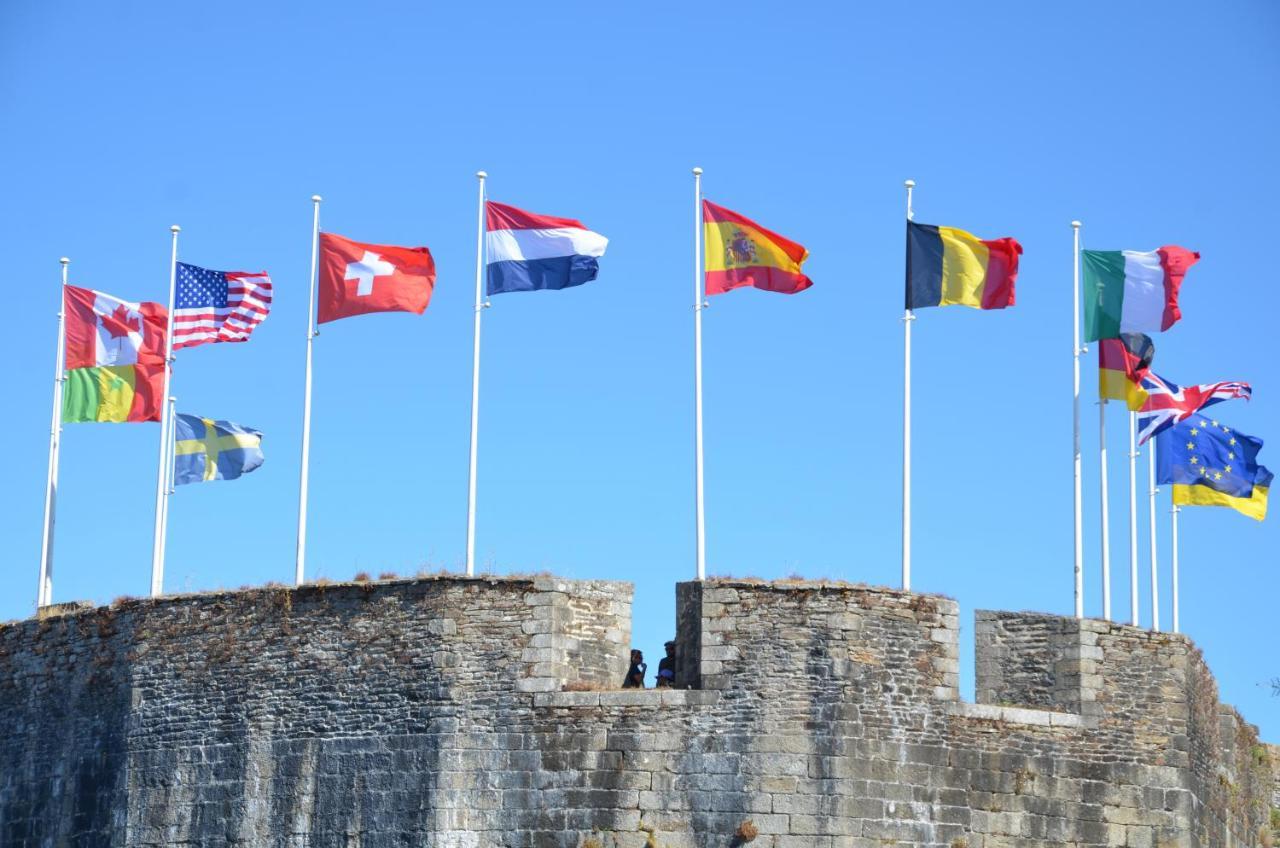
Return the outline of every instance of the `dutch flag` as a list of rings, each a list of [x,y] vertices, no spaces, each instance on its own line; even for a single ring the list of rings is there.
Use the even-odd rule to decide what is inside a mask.
[[[595,279],[598,273],[598,258],[605,253],[607,238],[587,229],[578,220],[534,214],[503,204],[487,201],[486,206],[487,294],[573,287]]]

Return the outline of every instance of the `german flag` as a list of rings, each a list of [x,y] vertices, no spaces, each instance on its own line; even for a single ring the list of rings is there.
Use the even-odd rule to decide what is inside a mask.
[[[1141,333],[1122,333],[1119,338],[1102,339],[1098,341],[1099,368],[1099,397],[1124,401],[1131,411],[1141,411],[1149,395],[1142,384],[1149,371],[1154,355],[1154,344],[1150,337]]]

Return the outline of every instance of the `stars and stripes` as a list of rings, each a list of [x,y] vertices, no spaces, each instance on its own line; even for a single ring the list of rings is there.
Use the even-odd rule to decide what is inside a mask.
[[[206,269],[183,263],[177,263],[173,346],[175,350],[210,342],[245,342],[256,327],[269,313],[272,296],[272,284],[267,273],[225,272]]]
[[[1229,381],[1181,387],[1149,371],[1141,379],[1141,387],[1148,395],[1137,415],[1140,443],[1186,419],[1201,409],[1225,400],[1243,398],[1247,400],[1251,398],[1251,385],[1245,382]]]

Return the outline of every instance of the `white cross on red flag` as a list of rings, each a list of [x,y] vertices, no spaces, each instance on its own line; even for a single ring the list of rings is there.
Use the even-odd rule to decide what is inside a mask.
[[[320,237],[319,296],[318,323],[374,312],[403,311],[420,314],[427,308],[435,280],[435,265],[427,247],[407,247],[361,243],[330,233],[322,233]]]

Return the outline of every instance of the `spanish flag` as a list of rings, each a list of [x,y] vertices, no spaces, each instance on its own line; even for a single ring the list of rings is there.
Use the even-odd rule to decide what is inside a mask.
[[[763,290],[792,294],[811,287],[813,282],[801,272],[801,265],[809,256],[807,249],[759,225],[744,216],[703,199],[702,205],[705,241],[705,289],[707,295],[721,294],[742,286],[752,286]]]
[[[1014,289],[1022,246],[1012,238],[983,240],[965,231],[950,227],[919,224],[907,221],[906,308],[910,310],[931,306],[962,305],[982,309],[999,309],[1014,305]]]

